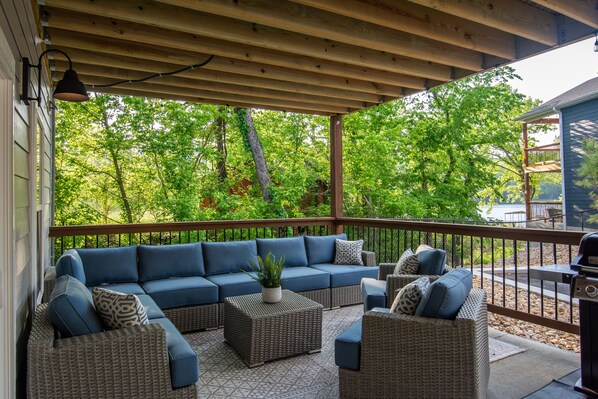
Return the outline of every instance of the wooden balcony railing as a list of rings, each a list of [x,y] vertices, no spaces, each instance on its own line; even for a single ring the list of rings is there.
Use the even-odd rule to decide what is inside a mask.
[[[447,251],[449,267],[468,267],[474,275],[474,285],[487,291],[490,311],[503,315],[573,333],[579,333],[577,303],[569,294],[569,286],[561,283],[535,280],[530,277],[530,268],[559,264],[569,264],[577,253],[583,232],[535,229],[527,229],[386,219],[340,218],[318,218],[167,223],[52,227],[49,234],[54,240],[54,254],[57,259],[67,248],[123,246],[141,244],[162,245],[203,241],[224,241],[304,235],[327,235],[343,230],[351,240],[364,239],[364,249],[375,252],[378,262],[396,262],[403,251],[408,248],[416,249],[419,244],[424,243]]]

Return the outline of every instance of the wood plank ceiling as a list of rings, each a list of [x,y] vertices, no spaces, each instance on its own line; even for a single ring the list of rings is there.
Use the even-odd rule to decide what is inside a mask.
[[[67,51],[81,79],[93,91],[326,115],[345,114],[382,103],[589,37],[598,29],[598,0],[232,0],[37,0],[40,4],[40,22],[48,47]],[[88,85],[106,85],[120,80],[139,79],[154,73],[164,73],[204,61],[214,54],[213,60],[203,67],[141,83],[125,84],[110,88],[93,88]],[[52,63],[53,79],[59,79],[68,64],[58,54]]]

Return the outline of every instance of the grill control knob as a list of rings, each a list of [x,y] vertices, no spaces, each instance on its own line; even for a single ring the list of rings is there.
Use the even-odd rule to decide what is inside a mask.
[[[589,285],[585,287],[585,291],[587,295],[591,298],[594,298],[598,296],[598,287],[597,287],[594,285]]]

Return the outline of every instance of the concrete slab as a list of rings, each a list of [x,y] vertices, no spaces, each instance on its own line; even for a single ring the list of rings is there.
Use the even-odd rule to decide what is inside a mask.
[[[580,359],[579,354],[559,349],[534,341],[504,333],[491,328],[488,336],[528,350],[526,351],[490,364],[490,377],[488,399],[518,399],[530,394],[551,382],[554,379],[560,378],[572,372],[580,367]]]

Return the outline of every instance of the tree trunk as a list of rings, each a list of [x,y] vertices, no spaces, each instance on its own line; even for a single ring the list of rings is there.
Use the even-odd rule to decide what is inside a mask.
[[[115,178],[119,191],[122,203],[124,207],[127,223],[133,223],[132,213],[129,201],[127,196],[121,169],[120,168],[118,157],[116,153],[113,148],[109,148],[109,152],[113,165],[115,172]],[[104,127],[109,133],[110,129],[110,126],[107,115],[104,111]]]
[[[251,114],[251,109],[235,108],[240,127],[241,132],[244,136],[251,151],[256,168],[257,177],[262,193],[263,199],[268,202],[271,202],[272,200],[269,188],[271,181],[269,173],[263,151],[263,149],[258,137]]]
[[[227,176],[226,163],[227,158],[226,137],[226,120],[223,114],[224,112],[224,108],[221,108],[218,118],[216,122],[216,130],[217,150],[219,153],[219,157],[217,162],[218,178],[220,183],[222,183],[226,180]]]

